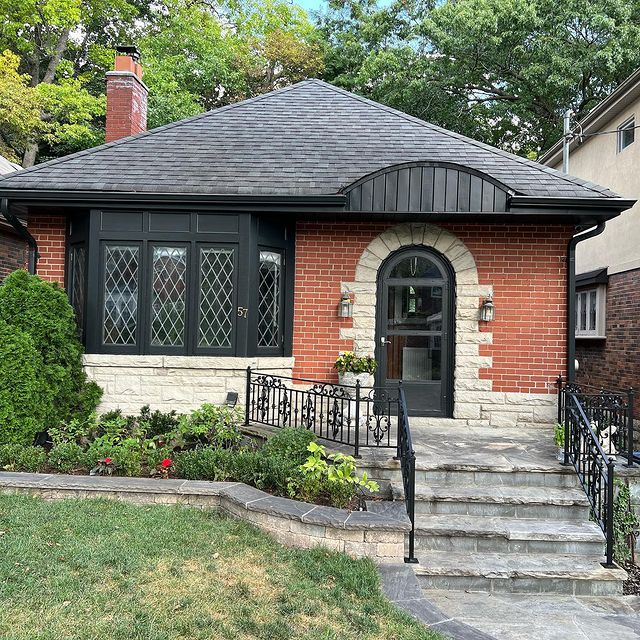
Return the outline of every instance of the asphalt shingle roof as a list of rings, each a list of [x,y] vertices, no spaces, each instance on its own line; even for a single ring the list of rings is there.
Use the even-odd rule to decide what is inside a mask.
[[[461,164],[490,175],[523,196],[601,198],[617,195],[604,188],[483,144],[317,80],[307,80],[292,86],[88,150],[42,164],[0,179],[0,189],[121,191],[159,193],[298,195],[334,194],[367,174],[391,165],[414,161],[443,161]]]

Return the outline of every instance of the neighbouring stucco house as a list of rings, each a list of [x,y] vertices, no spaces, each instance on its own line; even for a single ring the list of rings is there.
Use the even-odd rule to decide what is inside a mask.
[[[576,253],[576,354],[579,364],[576,380],[586,383],[615,389],[640,388],[640,360],[638,346],[640,335],[640,207],[637,203],[626,215],[608,221],[602,233],[579,244]],[[640,146],[637,129],[640,125],[640,69],[626,80],[582,120],[573,126],[573,138],[570,144],[570,174],[607,185],[624,197],[636,199],[640,197]],[[558,141],[541,159],[544,164],[557,168],[562,167],[562,141]],[[640,416],[640,407],[636,404],[636,416]]]
[[[555,418],[555,378],[572,370],[567,359],[568,246],[577,229],[614,218],[632,205],[606,189],[480,143],[314,79],[146,132],[146,90],[134,51],[122,51],[107,79],[107,144],[25,170],[0,181],[0,193],[11,213],[25,215],[39,253],[38,274],[65,284],[82,330],[88,374],[105,388],[104,406],[136,411],[142,404],[183,410],[207,401],[222,402],[228,390],[243,394],[246,366],[314,380],[335,380],[332,364],[342,349],[375,356],[380,362],[376,382],[383,386],[403,379],[411,414],[463,418],[471,424],[512,425],[547,424]],[[496,319],[482,322],[479,311],[492,296]],[[353,302],[351,318],[337,314],[342,298]]]
[[[24,238],[20,236],[16,230],[4,217],[0,217],[0,280],[14,270],[25,266],[26,245]],[[0,176],[6,175],[22,168],[0,155]]]

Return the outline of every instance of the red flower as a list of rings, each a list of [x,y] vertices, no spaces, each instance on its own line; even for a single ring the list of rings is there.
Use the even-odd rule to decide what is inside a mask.
[[[105,457],[103,461],[106,465],[111,464],[111,458],[109,457]]]
[[[169,468],[172,465],[172,461],[169,459],[163,459],[160,464],[161,464],[161,467],[165,469]]]

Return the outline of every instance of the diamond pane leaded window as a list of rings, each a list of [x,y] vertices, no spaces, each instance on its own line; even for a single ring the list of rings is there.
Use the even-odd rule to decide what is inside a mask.
[[[278,347],[280,332],[280,300],[282,269],[282,261],[281,254],[273,251],[260,251],[258,302],[258,347]]]
[[[233,316],[233,287],[234,265],[234,250],[230,248],[200,248],[200,289],[198,343],[198,347],[221,348],[230,348],[232,344]]]
[[[151,328],[151,346],[184,346],[185,323],[187,251],[186,247],[155,246],[153,250],[152,273]]]
[[[139,252],[139,246],[117,246],[105,246],[104,304],[103,315],[103,342],[107,345],[135,345],[136,339],[138,296]]]
[[[71,246],[71,276],[72,280],[71,291],[71,303],[74,310],[78,328],[81,332],[84,325],[85,287],[86,250],[84,246]]]

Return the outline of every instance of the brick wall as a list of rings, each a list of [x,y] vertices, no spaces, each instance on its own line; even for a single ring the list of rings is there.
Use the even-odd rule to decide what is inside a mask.
[[[107,100],[105,142],[110,142],[128,136],[137,134],[146,130],[147,108],[147,89],[135,75],[130,73],[110,72],[107,76]]]
[[[624,390],[630,387],[640,391],[640,359],[638,355],[638,345],[640,341],[640,269],[610,275],[606,298],[606,340],[576,340],[576,356],[580,365],[576,377],[576,381],[607,388]],[[635,417],[640,418],[640,398],[635,404]]]
[[[492,367],[480,370],[481,377],[492,382],[491,391],[549,394],[549,382],[565,370],[566,308],[566,245],[573,232],[570,227],[441,224],[465,243],[475,259],[480,284],[492,288],[496,307],[496,320],[485,328],[493,334],[492,344],[480,345],[480,355],[492,357]],[[340,339],[340,328],[351,326],[354,319],[338,319],[336,309],[340,296],[341,282],[353,281],[358,260],[371,241],[383,231],[393,225],[376,223],[321,223],[304,221],[297,224],[294,330],[295,375],[322,379],[335,378],[331,367],[339,350],[352,349],[353,341]]]
[[[28,227],[38,246],[39,256],[37,268],[37,274],[45,280],[54,281],[64,284],[65,266],[66,220],[64,216],[40,215],[29,216]]]
[[[0,281],[6,277],[10,273],[17,269],[26,267],[27,255],[27,246],[24,240],[7,230],[0,229]]]

